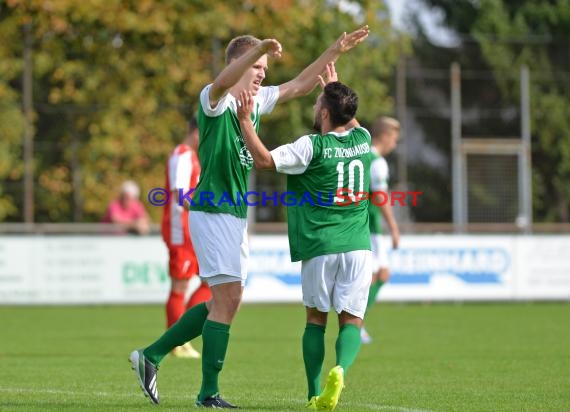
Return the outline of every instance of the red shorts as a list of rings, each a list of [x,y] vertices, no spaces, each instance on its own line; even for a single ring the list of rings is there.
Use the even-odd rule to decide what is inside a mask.
[[[193,276],[199,274],[198,262],[192,246],[171,246],[169,249],[169,274],[171,278],[180,280],[189,279]]]

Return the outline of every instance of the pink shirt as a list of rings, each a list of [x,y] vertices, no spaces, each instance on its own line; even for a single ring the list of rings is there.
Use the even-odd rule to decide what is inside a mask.
[[[119,200],[115,200],[110,203],[102,220],[103,223],[113,223],[113,220],[118,223],[129,223],[146,216],[146,213],[143,205],[140,201],[136,200],[130,202],[127,208],[124,208]]]

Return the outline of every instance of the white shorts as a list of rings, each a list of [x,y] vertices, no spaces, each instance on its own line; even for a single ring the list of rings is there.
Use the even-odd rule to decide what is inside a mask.
[[[247,270],[249,255],[247,228],[247,219],[223,213],[210,213],[192,210],[189,214],[189,225],[192,242],[198,261],[200,277],[206,280],[210,286],[225,283],[239,281],[244,285],[247,277]]]
[[[389,238],[383,236],[379,234],[371,234],[372,263],[372,273],[376,272],[382,268],[388,268],[389,266],[387,240]]]
[[[302,262],[301,278],[302,282],[303,302],[305,306],[316,309],[321,312],[329,312],[332,306],[338,314],[344,311],[362,319],[366,310],[369,289],[371,281],[370,250],[358,250],[349,252],[319,256]]]

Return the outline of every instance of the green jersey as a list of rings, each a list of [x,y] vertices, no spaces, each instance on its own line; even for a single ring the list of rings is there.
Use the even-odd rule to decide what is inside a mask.
[[[304,136],[293,143],[279,147],[271,152],[277,171],[287,173],[287,190],[295,200],[295,204],[288,207],[288,233],[292,261],[306,260],[318,256],[360,250],[370,250],[370,236],[367,210],[368,206],[367,194],[369,190],[370,150],[371,137],[368,131],[360,126],[340,134],[332,132],[322,135],[317,134]]]
[[[370,196],[375,192],[382,191],[388,196],[388,187],[389,171],[387,163],[385,159],[377,153],[375,149],[371,147],[371,153],[372,159],[370,171],[370,177],[371,181],[370,188]],[[370,234],[382,234],[381,214],[379,206],[370,201],[368,209],[369,214]],[[381,197],[377,200],[382,201],[386,198],[385,197]]]
[[[247,191],[248,178],[253,165],[253,159],[242,138],[239,122],[237,116],[237,106],[236,99],[229,93],[222,97],[215,108],[211,108],[209,101],[210,84],[201,91],[198,113],[198,122],[200,141],[198,153],[201,165],[201,176],[192,198],[190,210],[214,213],[227,213],[242,218],[247,218],[247,205],[243,198]],[[261,88],[256,96],[252,119],[255,129],[259,130],[260,115],[271,112],[279,96],[279,89],[275,86]]]

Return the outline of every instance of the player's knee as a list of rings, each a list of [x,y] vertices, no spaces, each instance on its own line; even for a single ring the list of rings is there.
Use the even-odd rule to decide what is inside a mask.
[[[327,321],[327,317],[328,313],[326,312],[321,312],[319,311],[315,308],[307,308],[307,323],[310,323],[320,325],[326,325]]]
[[[241,301],[241,296],[230,296],[227,302],[227,309],[228,313],[232,314],[232,315],[236,313],[239,308]]]
[[[347,324],[351,324],[356,326],[360,328],[362,325],[363,319],[357,316],[351,314],[347,312],[344,311],[339,314],[339,326],[343,327],[342,326]]]
[[[225,322],[231,322],[241,303],[242,289],[240,282],[232,282],[211,286],[212,299],[210,305],[211,308],[210,315],[214,320],[219,319],[223,320]]]
[[[222,297],[215,297],[211,304],[212,310],[222,315],[227,318],[233,318],[233,317],[239,308],[241,301],[241,297],[242,296],[238,295],[229,294]]]

